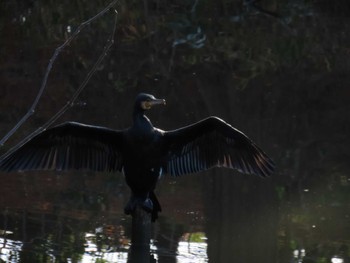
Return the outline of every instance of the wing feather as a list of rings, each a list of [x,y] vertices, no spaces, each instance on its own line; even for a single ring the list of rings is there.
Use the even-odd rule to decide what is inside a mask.
[[[274,170],[274,163],[257,145],[244,134],[222,120],[216,117],[210,117],[199,122],[176,130],[164,132],[164,139],[166,146],[167,155],[165,171],[173,176],[177,176],[194,173],[216,167],[224,167],[238,170],[243,173],[254,174],[264,177],[269,176]]]
[[[68,122],[42,132],[13,152],[4,155],[0,160],[0,170],[6,171],[25,170],[77,170],[81,169],[95,171],[121,171],[123,163],[122,153],[123,131],[117,131],[101,127],[86,125],[74,122]]]

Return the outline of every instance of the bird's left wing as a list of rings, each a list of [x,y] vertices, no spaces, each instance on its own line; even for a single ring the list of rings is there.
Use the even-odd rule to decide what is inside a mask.
[[[105,171],[121,171],[122,167],[122,142],[123,132],[109,129],[102,127],[92,126],[74,122],[67,122],[42,132],[13,152],[6,155],[0,161],[0,170],[5,171],[42,170],[76,170]]]
[[[210,117],[196,123],[176,130],[164,132],[165,150],[167,154],[165,172],[174,176],[193,173],[205,170],[214,167],[225,167],[235,169],[243,173],[254,174],[264,177],[269,176],[274,170],[274,163],[257,145],[241,132],[217,117]]]

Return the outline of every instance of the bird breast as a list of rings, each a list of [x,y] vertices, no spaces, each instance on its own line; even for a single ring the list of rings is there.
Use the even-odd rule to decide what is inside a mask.
[[[152,166],[159,159],[161,155],[160,145],[160,134],[154,130],[153,132],[130,132],[127,137],[126,142],[125,149],[126,161],[130,160],[133,163],[141,166]]]

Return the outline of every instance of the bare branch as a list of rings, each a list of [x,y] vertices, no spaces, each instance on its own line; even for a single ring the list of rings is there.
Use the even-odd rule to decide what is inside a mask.
[[[83,29],[90,24],[95,20],[102,16],[112,8],[116,4],[118,0],[114,0],[107,6],[103,10],[93,17],[82,23],[81,23],[71,36],[60,46],[56,49],[48,64],[41,86],[37,95],[32,105],[27,112],[9,132],[2,138],[0,142],[1,147],[23,124],[30,116],[34,114],[37,105],[47,85],[47,81],[53,65],[57,57],[66,46],[70,44]],[[88,74],[87,82],[90,78]],[[86,83],[84,84],[82,89],[85,87]],[[113,32],[116,31],[114,27]],[[80,92],[76,95],[78,96]]]
[[[94,73],[95,73],[97,69],[101,64],[103,60],[107,55],[107,54],[114,42],[115,35],[117,22],[117,12],[116,12],[114,25],[113,30],[110,36],[107,41],[107,43],[100,55],[98,59],[88,73],[86,77],[79,87],[72,96],[71,100],[66,103],[61,109],[42,126],[38,128],[33,132],[18,143],[2,156],[1,155],[0,160],[4,159],[7,156],[19,148],[35,136],[41,132],[45,130],[61,116],[65,112],[70,108],[74,106],[75,101],[86,86],[89,81]],[[9,133],[7,138],[3,139],[5,141],[18,129],[31,114],[29,114],[30,110],[34,112],[35,107],[39,100],[41,95],[37,97],[38,99],[28,112],[21,120],[22,122],[17,124],[10,132],[13,131],[12,133]],[[43,92],[44,88],[38,92]],[[49,66],[52,65],[51,60]],[[111,4],[107,7],[110,8]],[[87,21],[91,21],[91,19]],[[27,115],[26,119],[24,119]]]

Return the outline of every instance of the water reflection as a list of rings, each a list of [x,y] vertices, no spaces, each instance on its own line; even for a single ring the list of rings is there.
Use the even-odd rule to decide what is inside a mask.
[[[211,261],[223,263],[233,262],[319,262],[346,262],[349,254],[348,245],[348,212],[339,194],[348,188],[348,181],[342,179],[343,185],[339,186],[335,196],[329,200],[319,198],[326,195],[316,194],[320,190],[313,186],[300,186],[300,194],[296,200],[284,201],[286,196],[281,199],[276,199],[276,193],[282,192],[271,179],[262,180],[237,174],[233,176],[226,171],[214,170],[207,173],[174,180],[165,177],[159,184],[158,194],[163,203],[164,209],[158,222],[152,226],[152,245],[149,254],[156,262],[204,262]],[[0,174],[1,187],[0,204],[0,259],[5,262],[98,262],[102,260],[109,262],[128,262],[129,258],[131,234],[131,219],[122,213],[123,207],[129,196],[129,191],[120,174],[32,173]]]
[[[102,244],[99,239],[98,234],[86,233],[85,238],[84,250],[82,252],[78,257],[72,257],[68,255],[65,259],[54,254],[51,246],[47,241],[38,248],[33,248],[29,251],[25,246],[23,242],[13,240],[7,237],[3,238],[0,238],[0,259],[4,262],[27,262],[23,260],[26,259],[35,260],[35,262],[58,262],[62,261],[67,262],[80,262],[84,263],[91,262],[111,262],[125,263],[130,262],[129,260],[130,252],[127,250],[131,247],[128,244],[121,246]],[[159,258],[167,258],[170,260],[164,260],[161,262],[172,262],[172,258],[176,258],[176,262],[181,263],[199,263],[208,262],[207,249],[207,244],[204,242],[188,242],[182,241],[178,242],[178,248],[176,254],[170,251],[166,252],[163,247],[163,251],[159,251],[152,240],[149,255],[152,260],[146,261],[136,261],[139,262],[158,262]],[[14,234],[9,231],[7,231],[6,235],[3,233],[4,236]],[[25,253],[33,254],[29,257]]]
[[[204,242],[179,242],[177,260],[177,262],[185,263],[196,262],[201,263],[208,262],[207,248],[207,244]]]
[[[0,220],[0,250],[1,259],[5,262],[101,262],[128,262],[131,236],[131,218],[124,215],[122,209],[129,196],[129,191],[120,175],[86,174],[27,173],[10,175],[6,174],[0,174],[0,179],[3,183],[1,187],[2,194],[0,200],[1,215]],[[151,248],[148,255],[155,260],[149,262],[193,262],[194,258],[201,258],[207,260],[204,232],[196,232],[191,234],[190,230],[203,230],[203,226],[194,225],[191,221],[197,213],[189,213],[180,205],[173,217],[165,214],[160,218],[159,222],[153,226]],[[162,190],[166,191],[174,185],[165,181],[165,186]],[[169,199],[165,198],[168,208],[165,213],[171,214]],[[184,222],[184,218],[188,218],[188,223]]]
[[[0,259],[5,262],[18,262],[20,258],[19,255],[20,250],[21,252],[22,246],[22,242],[9,239],[0,238]]]
[[[331,261],[333,263],[342,263],[345,261],[343,259],[337,256],[336,256],[332,258]]]

